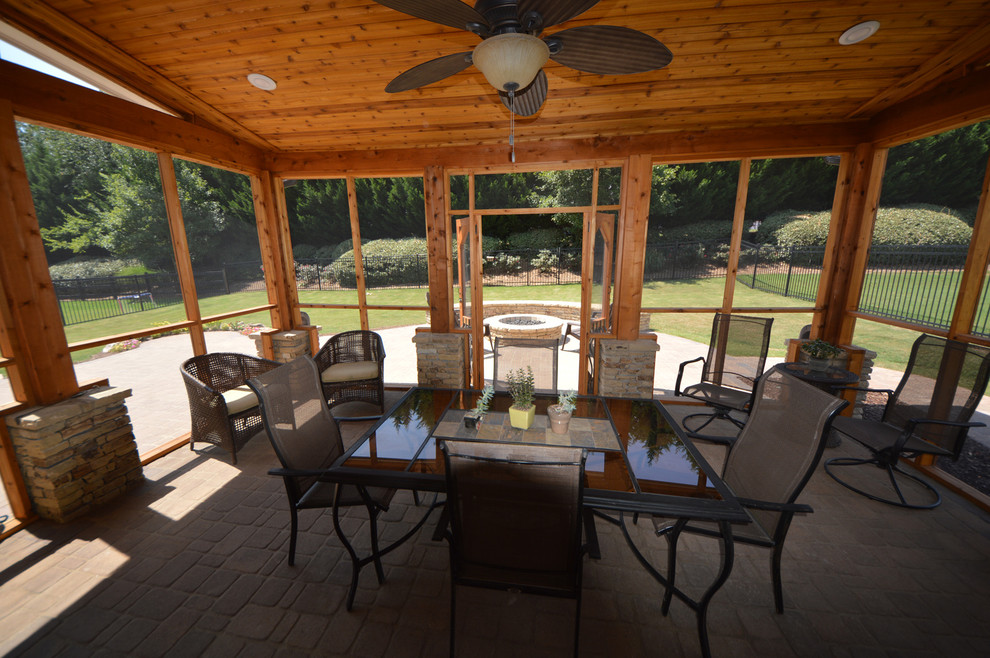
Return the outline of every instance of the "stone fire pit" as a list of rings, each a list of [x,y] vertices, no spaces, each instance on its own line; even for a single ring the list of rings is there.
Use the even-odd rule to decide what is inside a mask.
[[[564,321],[559,318],[547,315],[537,314],[505,314],[491,317],[484,320],[489,326],[492,337],[513,338],[544,339],[559,339]]]

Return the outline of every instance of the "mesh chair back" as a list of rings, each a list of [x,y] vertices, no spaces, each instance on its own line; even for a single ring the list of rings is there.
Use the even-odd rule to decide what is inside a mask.
[[[767,356],[773,319],[717,313],[714,318],[708,354],[702,375],[702,382],[750,391],[763,373]]]
[[[507,376],[510,371],[530,366],[533,372],[536,391],[556,394],[558,390],[557,378],[558,370],[558,355],[559,339],[529,339],[496,337],[494,341],[493,376],[493,385],[496,390],[507,390]]]
[[[885,410],[883,421],[901,428],[912,418],[924,418],[957,422],[968,422],[985,391],[990,373],[990,348],[960,342],[923,334],[914,343],[908,365],[903,377]],[[957,458],[966,432],[960,428],[932,425],[917,426],[915,435],[949,451]]]
[[[265,428],[275,452],[283,467],[290,469],[316,470],[329,467],[344,451],[336,421],[332,417],[323,396],[316,364],[309,356],[302,356],[248,382],[259,398]],[[299,492],[307,490],[316,478],[296,478],[295,482]]]
[[[551,446],[534,446],[481,442],[446,441],[443,445],[447,482],[447,503],[452,530],[451,555],[454,578],[481,574],[484,578],[505,585],[558,585],[562,582],[580,588],[580,560],[582,489],[586,453],[582,449]]]
[[[328,344],[332,344],[331,353],[331,363],[374,361],[381,363],[385,356],[385,352],[381,336],[374,332],[359,330],[340,332],[328,339]]]
[[[726,460],[723,478],[737,496],[778,503],[793,503],[807,482],[821,457],[832,419],[848,403],[774,368],[760,380],[749,419],[733,446]],[[755,522],[771,537],[775,536],[781,512],[749,510]],[[745,535],[746,526],[737,529]]]

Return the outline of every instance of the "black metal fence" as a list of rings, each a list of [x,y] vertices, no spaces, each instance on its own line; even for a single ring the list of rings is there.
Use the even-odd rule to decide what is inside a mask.
[[[743,241],[742,246],[737,281],[751,288],[812,302],[816,300],[824,257],[824,247],[789,247],[756,244]]]
[[[921,246],[892,246],[880,245],[871,248],[859,306],[860,311],[887,318],[938,329],[949,329],[968,249],[965,245]],[[978,320],[973,333],[987,335],[987,324],[985,315],[981,324]],[[985,296],[980,305],[985,307]]]
[[[53,284],[64,326],[105,319],[175,305],[183,303],[177,275],[169,273],[150,273],[138,275],[65,279],[54,280]],[[218,270],[196,272],[194,277],[198,297],[205,298],[249,290],[265,290],[265,285],[259,262],[225,264]]]
[[[968,248],[961,246],[875,246],[871,249],[859,307],[862,312],[932,328],[948,329]],[[148,274],[131,276],[57,280],[54,284],[65,325],[108,318],[182,303],[178,280],[174,274]],[[814,302],[817,294],[824,255],[824,247],[781,247],[743,242],[737,280],[754,289]],[[581,249],[563,247],[555,249],[503,251],[484,253],[484,286],[525,286],[571,284],[581,282]],[[648,243],[645,257],[644,280],[649,282],[725,277],[729,246],[723,242]],[[427,288],[428,267],[426,254],[388,257],[365,257],[364,266],[367,288]],[[198,296],[203,298],[266,288],[260,262],[226,264],[217,270],[198,272],[195,277]],[[297,287],[303,290],[352,290],[357,287],[353,259],[331,261],[299,261],[296,265]],[[985,283],[972,333],[990,338],[990,283]]]

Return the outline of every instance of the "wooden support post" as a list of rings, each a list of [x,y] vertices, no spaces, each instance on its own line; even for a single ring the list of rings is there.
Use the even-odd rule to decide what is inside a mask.
[[[984,277],[990,262],[990,159],[988,163],[983,182],[979,204],[955,307],[949,330],[948,337],[953,338],[971,333],[974,320],[983,289]]]
[[[428,262],[428,273],[430,304],[430,315],[431,331],[438,333],[446,333],[452,331],[452,319],[450,263],[450,240],[446,209],[446,174],[443,167],[429,166],[424,170],[424,191]]]
[[[469,197],[469,233],[471,261],[470,275],[471,279],[471,312],[472,375],[470,380],[474,388],[479,389],[483,386],[483,357],[484,347],[483,342],[484,324],[482,231],[483,217],[476,212],[475,205],[476,190],[474,173],[468,177]]]
[[[354,261],[361,330],[369,331],[368,313],[366,299],[366,292],[359,217],[355,183],[355,178],[349,175],[346,179],[347,194]]]
[[[834,261],[830,269],[830,280],[821,282],[828,295],[819,337],[834,344],[852,343],[856,319],[848,314],[858,308],[881,188],[887,153],[887,149],[876,149],[870,144],[861,144],[856,147],[849,167],[845,171],[848,181],[841,185],[847,190],[838,222],[833,210],[832,231],[838,231],[836,246]]]
[[[726,279],[723,292],[722,313],[731,313],[733,305],[735,283],[739,265],[742,238],[745,221],[745,215],[751,167],[751,158],[743,158],[740,162],[730,242],[730,248],[726,270]]]
[[[644,265],[652,180],[652,161],[650,155],[634,155],[627,158],[623,170],[620,224],[617,242],[618,248],[616,286],[615,295],[617,311],[613,318],[616,337],[621,340],[637,340],[640,333],[640,315],[642,304]]]
[[[0,101],[0,236],[0,285],[7,302],[6,341],[14,351],[9,356],[15,360],[23,395],[29,404],[53,404],[71,396],[79,390],[73,367],[32,199],[30,187],[20,149],[12,107],[9,101]]]
[[[269,303],[276,305],[271,311],[271,327],[280,330],[287,330],[301,323],[296,286],[287,215],[282,182],[266,170],[259,175],[250,177],[261,254],[264,270]]]
[[[157,152],[158,164],[177,273],[187,319],[197,323],[189,328],[194,355],[206,354],[205,334],[201,322],[201,317],[187,237],[185,230],[173,159],[170,153]]]

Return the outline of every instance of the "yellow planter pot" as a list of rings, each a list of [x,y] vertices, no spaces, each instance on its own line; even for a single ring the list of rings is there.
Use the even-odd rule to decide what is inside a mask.
[[[518,409],[512,405],[509,409],[510,426],[521,429],[528,429],[534,421],[535,415],[535,405],[532,405],[526,409]]]

